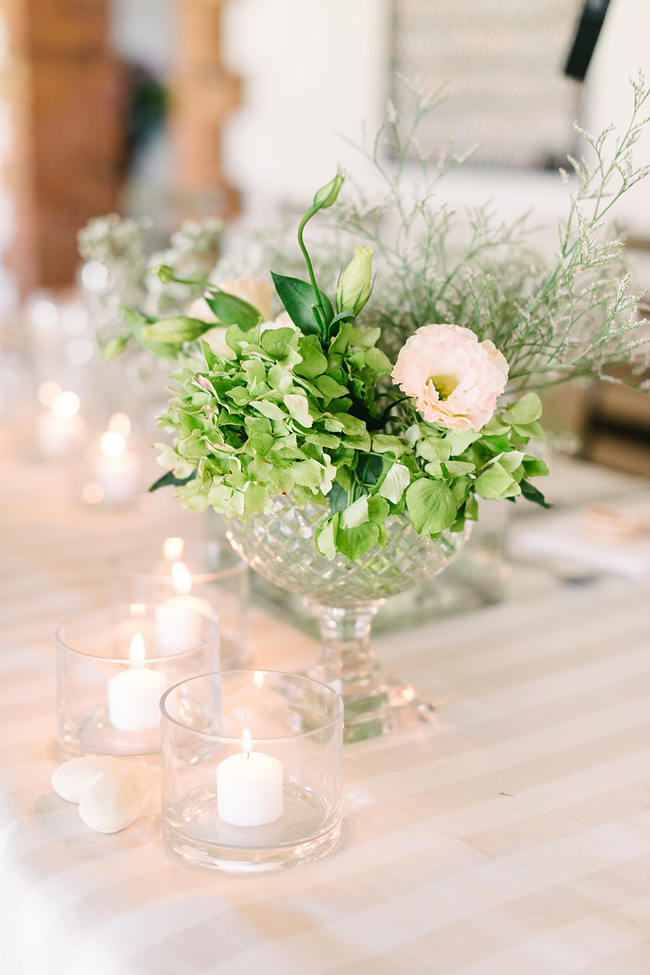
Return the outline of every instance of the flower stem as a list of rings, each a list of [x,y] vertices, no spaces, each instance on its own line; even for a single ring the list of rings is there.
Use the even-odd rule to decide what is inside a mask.
[[[327,319],[320,292],[315,276],[311,259],[304,241],[303,235],[304,229],[309,220],[312,218],[319,208],[312,207],[307,212],[302,219],[299,225],[297,235],[298,242],[306,264],[310,281],[316,300],[316,304],[322,315],[323,322],[327,324]],[[325,338],[325,333],[323,330],[323,338]]]

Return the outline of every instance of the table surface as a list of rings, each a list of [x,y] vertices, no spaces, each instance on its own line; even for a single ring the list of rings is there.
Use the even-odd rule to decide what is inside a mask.
[[[139,509],[119,514],[82,509],[67,500],[65,478],[59,468],[15,461],[3,464],[0,513],[2,556],[0,684],[0,972],[4,975],[244,975],[255,971],[299,975],[423,972],[486,975],[589,972],[633,975],[650,972],[650,720],[649,585],[599,578],[582,587],[526,582],[511,601],[379,639],[376,646],[388,672],[401,673],[442,703],[437,726],[348,748],[344,757],[344,823],[341,843],[330,857],[296,870],[252,877],[223,875],[186,866],[161,843],[159,818],[151,815],[115,836],[93,834],[82,825],[76,809],[53,794],[48,781],[56,763],[53,628],[62,616],[99,600],[107,579],[107,557],[122,548],[196,529],[196,519],[161,495],[146,498]],[[316,651],[311,639],[256,611],[252,639],[255,662],[272,667],[301,667]],[[627,479],[592,469],[570,467],[570,481],[557,479],[556,491],[598,498],[630,485]]]

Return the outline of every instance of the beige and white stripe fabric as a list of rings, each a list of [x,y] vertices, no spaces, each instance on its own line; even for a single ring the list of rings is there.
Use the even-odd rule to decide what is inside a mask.
[[[382,638],[376,644],[387,668],[408,677],[442,703],[437,727],[350,748],[345,752],[345,823],[340,847],[329,857],[299,870],[249,877],[206,872],[185,865],[162,847],[159,819],[150,817],[111,837],[89,832],[74,808],[50,792],[49,777],[56,764],[53,626],[62,615],[100,598],[107,575],[105,559],[118,548],[195,526],[165,498],[147,499],[145,510],[114,514],[82,510],[65,501],[64,482],[52,474],[45,492],[42,469],[15,464],[3,473],[1,588],[0,719],[0,974],[5,975],[325,975],[416,973],[479,975],[648,975],[650,960],[650,588],[605,579],[579,588],[554,586],[512,602]],[[253,632],[257,664],[299,667],[316,651],[313,643],[282,623],[257,615]]]

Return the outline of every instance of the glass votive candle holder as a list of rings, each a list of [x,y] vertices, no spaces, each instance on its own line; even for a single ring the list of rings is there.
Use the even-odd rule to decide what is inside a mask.
[[[163,603],[166,607],[169,625],[173,625],[177,607],[218,618],[220,637],[220,666],[224,669],[236,669],[246,666],[248,659],[248,621],[249,575],[247,566],[230,547],[205,539],[188,540],[178,537],[169,537],[159,544],[120,554],[114,560],[114,589],[117,600]],[[178,617],[177,626],[182,630],[182,618]]]
[[[226,671],[189,678],[166,691],[161,702],[162,798],[163,829],[167,845],[185,859],[198,865],[239,872],[263,871],[297,865],[326,855],[338,841],[341,823],[341,771],[343,728],[343,709],[340,697],[327,685],[299,675],[268,671]]]
[[[59,750],[64,759],[89,754],[124,756],[157,754],[160,750],[160,698],[165,690],[185,677],[219,666],[218,624],[216,620],[181,608],[183,627],[170,634],[164,605],[133,603],[95,609],[70,618],[61,624],[56,632],[58,733]]]

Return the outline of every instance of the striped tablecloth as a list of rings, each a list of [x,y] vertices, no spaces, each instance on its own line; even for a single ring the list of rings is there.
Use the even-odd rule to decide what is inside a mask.
[[[234,877],[188,867],[162,847],[159,820],[152,816],[113,836],[95,835],[82,826],[76,809],[50,792],[49,777],[56,763],[53,628],[62,615],[101,598],[109,553],[149,538],[182,532],[195,524],[164,498],[147,499],[144,510],[117,515],[80,509],[66,502],[62,474],[44,467],[5,464],[2,477],[0,712],[0,972],[4,975],[243,975],[258,972],[290,975],[424,973],[646,975],[650,970],[650,588],[603,579],[580,588],[555,586],[504,604],[377,641],[386,667],[406,676],[443,703],[437,728],[349,748],[344,755],[344,829],[340,845],[331,857],[295,871],[251,877]],[[257,615],[252,633],[257,662],[275,667],[301,665],[316,651],[311,641],[282,624]]]

